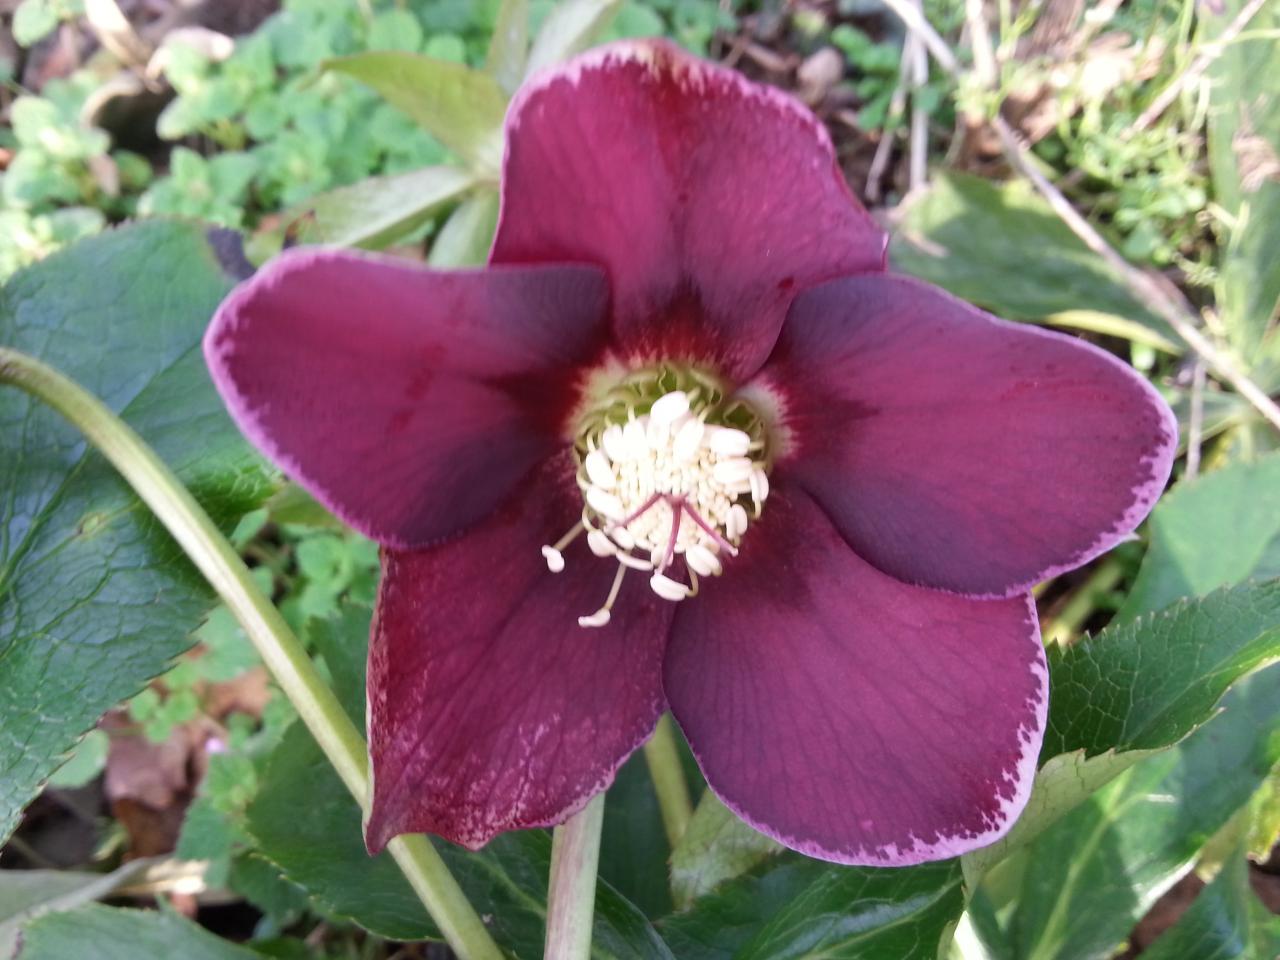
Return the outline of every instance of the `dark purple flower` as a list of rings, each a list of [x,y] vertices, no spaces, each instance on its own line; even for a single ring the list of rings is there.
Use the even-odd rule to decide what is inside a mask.
[[[369,673],[369,736],[375,787],[366,840],[375,851],[400,832],[429,831],[475,848],[502,830],[560,822],[603,787],[669,706],[688,738],[713,789],[750,823],[802,852],[847,863],[904,864],[954,855],[995,840],[1026,803],[1045,721],[1047,676],[1030,586],[1098,555],[1132,532],[1163,489],[1175,450],[1175,421],[1149,384],[1107,353],[1070,338],[997,320],[927,285],[884,272],[885,237],[846,189],[823,127],[793,100],[654,41],[609,46],[542,77],[520,92],[509,114],[500,225],[486,270],[443,272],[359,253],[311,248],[285,253],[228,297],[205,340],[212,374],[244,432],[338,515],[385,546]]]

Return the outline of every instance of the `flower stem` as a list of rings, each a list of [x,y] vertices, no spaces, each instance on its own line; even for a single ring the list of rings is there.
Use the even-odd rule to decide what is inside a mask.
[[[659,720],[653,734],[643,747],[644,757],[653,783],[669,845],[674,849],[683,835],[692,816],[692,805],[688,786],[680,757],[673,720],[669,714],[664,714]]]
[[[48,404],[73,424],[112,464],[159,519],[237,618],[276,680],[361,808],[367,807],[369,790],[366,746],[360,734],[320,676],[303,647],[271,602],[259,591],[243,561],[188,490],[144,441],[96,397],[51,367],[20,352],[0,347],[0,384],[9,383]],[[433,847],[424,837],[404,837],[392,842],[392,854],[453,949],[466,960],[499,960],[503,956]]]
[[[549,884],[547,921],[544,960],[586,960],[590,955],[592,928],[605,794],[601,792],[591,799],[586,807],[554,830]]]

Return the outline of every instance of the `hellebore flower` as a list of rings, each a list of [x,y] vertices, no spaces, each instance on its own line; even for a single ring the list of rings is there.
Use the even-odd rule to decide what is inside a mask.
[[[927,285],[885,272],[885,237],[847,190],[820,122],[791,99],[655,41],[607,46],[533,81],[509,110],[500,220],[487,269],[441,272],[382,257],[328,249],[289,250],[232,293],[215,318],[204,347],[217,384],[244,433],[340,517],[385,547],[369,658],[369,730],[374,793],[365,839],[375,852],[398,832],[427,831],[476,848],[503,830],[558,823],[603,789],[669,706],[714,790],[747,821],[799,851],[844,863],[904,864],[956,855],[1001,836],[1026,802],[1045,725],[1047,676],[1030,586],[1098,555],[1129,534],[1151,508],[1169,474],[1177,432],[1168,408],[1145,381],[1107,353],[1069,337],[998,320]]]

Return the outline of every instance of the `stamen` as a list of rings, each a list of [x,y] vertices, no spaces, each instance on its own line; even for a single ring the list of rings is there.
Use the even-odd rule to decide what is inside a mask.
[[[549,546],[545,545],[541,548],[541,554],[546,560],[549,571],[553,573],[561,573],[565,567],[565,561],[561,551],[571,543],[584,529],[583,521],[579,521],[553,545]]]
[[[595,486],[588,488],[586,496],[588,505],[599,513],[613,520],[619,520],[623,517],[625,512],[621,501],[617,496]],[[622,520],[623,525],[630,521]]]
[[[577,618],[580,627],[589,628],[603,627],[611,620],[611,609],[619,593],[621,583],[626,572],[627,566],[619,565],[609,593],[605,602],[594,614]]]
[[[591,530],[587,535],[587,542],[589,548],[595,556],[600,557],[615,556],[618,551],[617,545],[602,530]]]
[[[715,429],[710,438],[709,445],[712,452],[724,457],[741,457],[747,454],[751,445],[751,437],[743,431],[732,428],[719,427]]]
[[[689,412],[690,407],[688,395],[682,391],[674,391],[666,394],[653,402],[649,415],[651,422],[662,426],[670,426],[680,417]]]
[[[605,490],[615,489],[617,478],[604,452],[600,450],[593,450],[583,459],[583,465],[592,484]]]
[[[661,573],[654,573],[649,582],[651,587],[656,594],[663,599],[674,602],[682,600],[691,595],[691,589],[687,586],[669,578]]]
[[[606,625],[625,569],[644,570],[655,593],[673,603],[698,594],[700,579],[724,573],[725,557],[736,556],[752,512],[758,518],[769,491],[764,423],[746,403],[728,395],[713,376],[672,366],[629,374],[602,396],[601,404],[587,414],[577,438],[577,483],[583,495],[582,523],[559,543],[542,549],[550,570],[564,570],[563,548],[585,527],[588,547],[597,558],[612,558],[619,566],[606,605],[578,621],[584,628]],[[671,576],[677,557],[683,557],[689,585]]]
[[[686,564],[692,572],[706,576],[712,576],[719,575],[722,571],[722,565],[714,553],[706,547],[700,544],[696,544],[687,548],[684,554]]]

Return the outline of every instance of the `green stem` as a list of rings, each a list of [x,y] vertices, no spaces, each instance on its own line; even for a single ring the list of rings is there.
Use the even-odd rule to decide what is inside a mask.
[[[681,759],[673,721],[669,714],[664,714],[660,719],[650,739],[644,744],[643,753],[656,793],[666,835],[673,851],[688,827],[693,812],[690,794]]]
[[[72,423],[115,467],[168,530],[240,622],[272,674],[361,808],[367,809],[369,789],[366,746],[360,734],[318,672],[302,646],[271,602],[258,590],[244,562],[183,484],[129,426],[93,395],[52,368],[27,355],[0,346],[0,383],[10,383],[49,405]],[[454,951],[467,960],[500,960],[502,954],[433,847],[424,837],[401,837],[391,843],[392,854]]]
[[[544,960],[586,960],[590,955],[593,918],[605,794],[601,792],[591,799],[587,806],[554,830],[548,897],[548,908]]]

